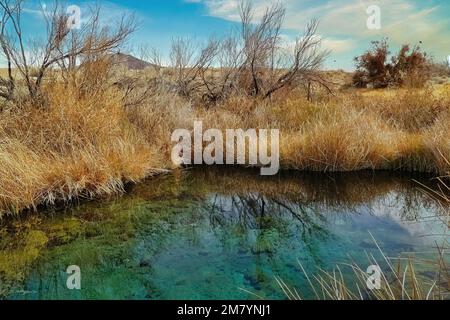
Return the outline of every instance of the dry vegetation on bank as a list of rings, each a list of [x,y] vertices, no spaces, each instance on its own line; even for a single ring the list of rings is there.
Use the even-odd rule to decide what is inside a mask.
[[[445,175],[450,167],[444,157],[450,158],[450,144],[448,130],[450,123],[450,86],[418,91],[399,90],[376,92],[370,90],[363,92],[345,91],[330,99],[325,98],[310,102],[294,94],[286,99],[258,103],[243,97],[231,99],[209,110],[198,107],[171,93],[158,92],[145,104],[124,108],[121,92],[109,87],[83,97],[77,89],[54,84],[47,87],[49,95],[48,106],[43,110],[26,106],[4,111],[0,122],[1,138],[0,153],[0,198],[2,211],[15,212],[42,204],[52,204],[56,201],[66,201],[81,197],[91,198],[122,191],[126,181],[136,182],[158,172],[157,168],[172,169],[170,136],[175,128],[192,128],[194,119],[203,119],[205,128],[281,128],[280,154],[282,167],[288,169],[327,171],[348,171],[366,169],[383,169],[425,171]]]
[[[180,56],[186,49],[181,41],[175,41],[174,67],[122,73],[109,54],[119,47],[133,28],[131,22],[118,26],[117,30],[108,32],[98,27],[98,11],[87,29],[75,36],[72,32],[60,33],[61,26],[66,22],[56,9],[49,22],[49,50],[42,65],[32,69],[20,54],[20,48],[9,47],[2,33],[3,53],[11,55],[11,69],[3,71],[0,85],[3,98],[0,120],[0,214],[35,209],[40,205],[102,196],[122,191],[125,183],[139,181],[164,169],[170,169],[171,133],[178,128],[192,128],[194,119],[202,119],[205,128],[245,128],[281,129],[280,155],[282,168],[319,171],[349,171],[367,169],[383,169],[425,171],[443,175],[450,171],[450,165],[443,159],[450,158],[450,85],[444,84],[419,89],[391,88],[380,91],[365,89],[343,89],[336,86],[331,94],[330,74],[317,71],[324,56],[316,47],[320,44],[314,36],[317,23],[310,24],[302,41],[298,42],[290,65],[285,68],[260,69],[248,61],[267,61],[270,45],[280,28],[272,22],[245,29],[243,56],[231,58],[234,68],[221,68],[220,76],[210,70],[211,58],[227,44],[231,53],[230,39],[221,43],[209,43],[194,62],[195,68],[181,64],[187,60]],[[274,7],[265,19],[277,19],[285,13],[282,8]],[[249,20],[250,8],[243,7],[243,20]],[[84,63],[77,66],[70,63],[80,58]]]
[[[172,128],[192,128],[194,119],[202,119],[205,128],[279,128],[281,132],[280,154],[283,168],[288,169],[323,171],[349,171],[365,169],[393,169],[431,172],[445,174],[449,168],[443,156],[449,156],[448,143],[448,132],[450,100],[450,86],[443,86],[432,89],[415,90],[395,89],[387,91],[343,91],[332,97],[317,98],[314,102],[307,101],[301,94],[293,93],[286,97],[276,98],[272,101],[255,102],[244,97],[235,97],[218,105],[213,109],[195,108],[190,104],[178,98],[159,94],[151,103],[132,109],[128,113],[133,124],[143,128],[148,141],[155,137],[167,139]],[[166,143],[165,158],[170,157],[170,144]]]

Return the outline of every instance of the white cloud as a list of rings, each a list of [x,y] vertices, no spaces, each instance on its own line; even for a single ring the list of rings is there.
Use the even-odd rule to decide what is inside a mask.
[[[340,39],[324,38],[322,42],[324,48],[330,50],[334,53],[338,54],[352,51],[356,47],[356,43],[354,40],[348,39]]]
[[[93,10],[95,10],[99,5],[100,9],[100,22],[105,26],[109,25],[113,25],[120,21],[124,14],[128,16],[135,15],[136,17],[136,12],[130,10],[124,7],[109,1],[103,1],[100,3],[93,1],[87,1],[78,5],[81,10],[81,16],[82,22],[88,21],[91,16]],[[23,12],[41,19],[43,18],[45,13],[50,14],[54,8],[52,4],[47,6],[36,1],[31,1],[23,8]],[[65,12],[66,6],[60,6],[61,10]],[[142,19],[142,16],[137,17]],[[67,8],[70,6],[67,4]],[[201,1],[203,0],[196,0]]]
[[[438,55],[447,56],[450,45],[448,34],[450,30],[450,19],[439,18],[439,13],[443,8],[433,5],[433,1],[420,2],[409,0],[329,0],[325,1],[305,0],[281,0],[286,8],[285,28],[301,33],[308,21],[313,18],[320,18],[319,32],[329,39],[323,43],[329,48],[334,49],[337,53],[350,50],[355,47],[357,41],[367,43],[372,40],[379,39],[384,36],[388,36],[394,45],[424,41],[424,47]],[[209,15],[232,21],[239,21],[238,8],[239,0],[196,0],[203,2]],[[378,5],[381,10],[381,16],[382,26],[381,30],[369,30],[366,26],[368,16],[365,10],[371,5]],[[252,4],[256,10],[256,18],[262,16],[266,7],[278,2],[273,0],[253,0]]]

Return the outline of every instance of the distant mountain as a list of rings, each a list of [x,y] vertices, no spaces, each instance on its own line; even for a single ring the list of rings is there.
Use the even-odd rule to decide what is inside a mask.
[[[139,59],[131,55],[120,53],[116,53],[110,55],[113,64],[116,65],[125,66],[127,69],[132,70],[143,70],[147,68],[152,66],[152,64],[145,61]]]

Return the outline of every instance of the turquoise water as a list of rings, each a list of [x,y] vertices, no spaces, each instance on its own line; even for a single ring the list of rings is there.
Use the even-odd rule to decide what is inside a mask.
[[[356,262],[365,270],[369,265],[367,254],[380,257],[371,233],[386,254],[393,257],[411,254],[426,256],[434,253],[433,243],[448,240],[446,235],[447,227],[439,218],[447,209],[429,198],[412,179],[416,179],[433,187],[430,177],[364,172],[355,174],[328,175],[287,173],[271,178],[259,176],[257,171],[247,170],[196,170],[160,177],[129,189],[125,196],[100,202],[87,203],[60,210],[50,210],[24,217],[7,219],[0,224],[0,296],[11,299],[253,299],[257,296],[275,299],[286,299],[276,280],[276,276],[299,291],[304,298],[314,298],[299,265],[299,261],[309,274],[316,274],[320,269],[332,271],[337,264]],[[68,290],[66,268],[75,264],[81,268],[81,290]],[[351,279],[351,274],[343,265],[344,277]]]

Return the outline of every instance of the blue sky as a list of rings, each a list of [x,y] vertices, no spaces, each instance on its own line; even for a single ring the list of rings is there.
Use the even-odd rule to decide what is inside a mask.
[[[423,42],[423,47],[434,56],[436,60],[443,60],[450,55],[450,0],[281,0],[287,9],[287,13],[282,37],[286,43],[291,43],[302,31],[306,23],[312,18],[319,18],[321,22],[319,32],[326,48],[332,51],[326,67],[332,69],[342,68],[350,71],[353,66],[353,57],[363,52],[371,41],[388,36],[394,49],[402,44]],[[103,6],[103,18],[106,24],[113,25],[123,13],[134,13],[140,22],[140,27],[130,42],[130,47],[140,44],[159,48],[163,54],[167,54],[171,39],[180,36],[187,36],[200,41],[205,40],[211,35],[221,36],[237,26],[237,10],[238,0],[110,0],[97,2]],[[43,29],[41,17],[35,11],[40,3],[36,0],[27,0],[26,5],[26,30],[35,37],[39,37]],[[381,30],[371,30],[367,28],[367,20],[369,16],[366,11],[370,5],[378,5],[381,13]],[[256,17],[261,16],[265,8],[275,2],[271,0],[253,0],[256,11]],[[79,5],[82,10],[95,2],[83,0],[69,0],[66,5]]]

